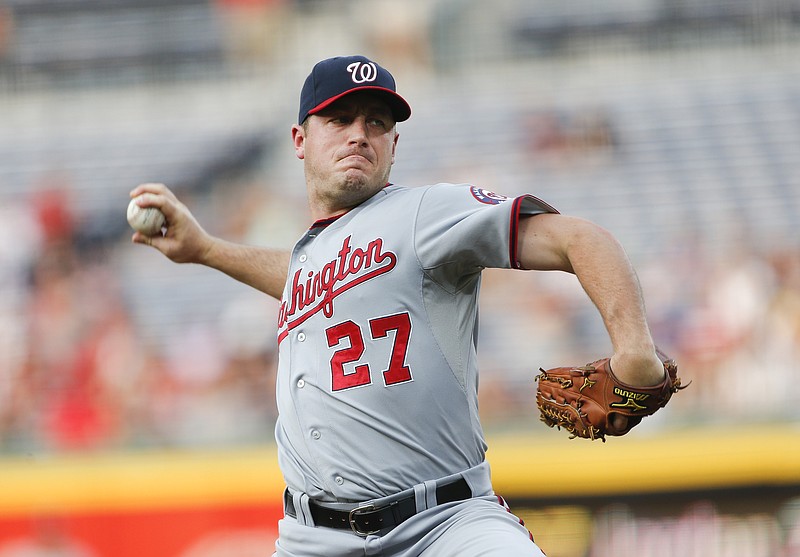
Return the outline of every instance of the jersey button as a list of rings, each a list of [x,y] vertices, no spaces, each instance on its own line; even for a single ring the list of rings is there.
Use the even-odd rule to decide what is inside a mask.
[[[306,261],[307,259],[307,258],[306,254],[303,254],[298,257],[300,258],[298,258],[301,263]]]
[[[306,334],[302,332],[300,332],[299,334],[298,332],[297,339],[298,341],[303,342],[306,338]]]
[[[338,485],[342,485],[344,483],[344,479],[340,476],[336,476],[334,479],[335,481]]]
[[[296,384],[298,388],[302,389],[305,385],[305,381],[303,379],[299,379]]]
[[[311,437],[315,440],[319,440],[321,436],[321,433],[317,430],[312,430],[311,433]]]

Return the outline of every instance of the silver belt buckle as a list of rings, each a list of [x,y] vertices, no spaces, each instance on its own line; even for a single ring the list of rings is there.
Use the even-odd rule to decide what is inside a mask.
[[[358,516],[375,510],[375,506],[371,504],[367,504],[355,508],[350,511],[348,517],[349,524],[353,532],[362,538],[377,533],[381,530],[379,529],[368,531],[363,531],[359,530],[355,522],[355,518]]]

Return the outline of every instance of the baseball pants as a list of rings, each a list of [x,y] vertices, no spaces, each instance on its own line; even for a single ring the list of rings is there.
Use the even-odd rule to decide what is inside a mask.
[[[417,513],[385,534],[361,536],[350,530],[316,526],[308,509],[308,496],[301,493],[292,493],[293,507],[299,510],[294,517],[287,515],[279,523],[279,537],[273,557],[544,557],[544,553],[534,543],[531,535],[520,519],[511,513],[502,498],[492,493],[487,464],[485,463],[462,474],[477,497],[440,505],[429,495],[435,492],[436,482],[427,482],[408,490],[417,496]],[[379,507],[384,500],[375,500],[374,504]]]

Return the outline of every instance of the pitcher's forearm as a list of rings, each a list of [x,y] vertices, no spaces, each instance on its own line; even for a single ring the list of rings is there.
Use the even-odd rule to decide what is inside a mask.
[[[641,385],[657,384],[663,379],[664,371],[655,354],[655,348],[647,321],[645,306],[638,278],[624,250],[614,237],[602,228],[596,228],[590,237],[571,245],[569,257],[573,270],[587,294],[598,309],[610,338],[614,353],[611,363],[613,369],[621,380],[630,384]]]
[[[199,263],[218,270],[243,283],[248,285],[277,299],[281,298],[288,270],[290,255],[289,251],[283,250],[238,244],[215,238],[208,250],[207,249]]]
[[[568,256],[574,273],[592,301],[598,308],[610,337],[615,353],[630,353],[649,352],[653,351],[652,340],[647,323],[645,307],[638,278],[622,247],[612,235],[599,227],[594,229],[581,240],[571,243]]]

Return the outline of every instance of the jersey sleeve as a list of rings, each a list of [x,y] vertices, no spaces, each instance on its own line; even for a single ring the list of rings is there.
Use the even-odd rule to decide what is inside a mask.
[[[556,209],[532,195],[510,198],[474,186],[463,184],[439,184],[430,187],[422,198],[417,214],[414,231],[415,250],[421,265],[427,271],[447,272],[462,275],[478,272],[484,268],[521,268],[516,256],[516,248],[519,220],[521,216],[545,213],[557,213]]]

